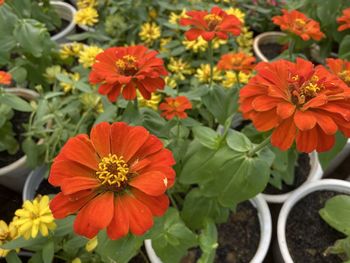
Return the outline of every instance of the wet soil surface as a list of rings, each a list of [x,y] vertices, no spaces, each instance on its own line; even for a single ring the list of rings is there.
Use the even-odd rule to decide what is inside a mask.
[[[236,213],[231,213],[228,221],[217,226],[218,234],[218,241],[219,245],[216,251],[215,263],[246,263],[250,261],[255,254],[259,244],[260,236],[260,226],[257,211],[249,201],[247,201],[238,205]],[[195,248],[190,250],[187,256],[182,259],[181,263],[194,263],[199,259],[201,252],[199,248]]]
[[[338,192],[328,191],[318,191],[308,195],[298,202],[291,211],[287,220],[286,229],[286,238],[290,253],[295,263],[302,263],[306,262],[311,263],[340,263],[343,261],[336,255],[323,256],[323,252],[337,240],[345,237],[343,234],[335,230],[326,223],[319,215],[318,211],[324,207],[326,201],[334,196],[339,194]]]
[[[283,182],[282,184],[282,188],[280,189],[275,188],[273,185],[269,184],[267,186],[263,192],[263,193],[267,194],[271,194],[274,195],[287,193],[294,190],[303,184],[307,179],[311,169],[310,160],[310,158],[308,154],[304,153],[298,155],[297,165],[295,167],[295,176],[294,181],[292,185],[288,185]]]
[[[19,146],[25,138],[21,135],[25,132],[25,127],[24,129],[23,124],[28,123],[28,120],[30,116],[30,113],[26,112],[14,111],[14,115],[11,121],[15,135],[16,140],[19,142]],[[20,148],[14,155],[10,155],[7,151],[4,151],[0,152],[0,167],[3,167],[8,165],[19,159],[25,154],[23,152]]]
[[[22,197],[20,194],[9,189],[4,186],[0,185],[0,220],[4,220],[6,223],[10,223],[12,220],[14,216],[14,212],[22,206]]]
[[[261,51],[265,57],[269,60],[272,60],[278,56],[283,52],[283,46],[279,44],[275,43],[267,43],[259,46]]]

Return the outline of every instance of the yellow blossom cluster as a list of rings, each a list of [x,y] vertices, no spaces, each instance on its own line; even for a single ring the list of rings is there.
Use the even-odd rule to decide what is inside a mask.
[[[186,18],[187,17],[186,12],[187,12],[186,9],[182,9],[182,11],[178,14],[174,12],[172,12],[170,13],[168,22],[171,24],[176,25],[178,24],[180,19],[182,18]]]
[[[88,26],[90,27],[98,23],[98,18],[99,16],[96,8],[95,8],[97,4],[96,0],[78,0],[77,3],[78,10],[75,15],[74,19],[77,24],[81,26]]]
[[[179,80],[185,80],[185,75],[191,75],[193,71],[193,70],[188,62],[183,61],[183,60],[184,59],[171,57],[169,62],[167,66],[169,71],[173,73],[174,73],[173,78]]]
[[[97,46],[93,45],[89,46],[84,46],[84,48],[80,51],[78,55],[79,57],[79,63],[85,68],[89,68],[95,63],[95,59],[97,55],[103,51],[103,49]]]
[[[152,98],[148,100],[144,98],[143,97],[138,91],[137,96],[138,102],[141,108],[142,107],[146,107],[150,108],[154,110],[157,110],[158,108],[158,106],[161,100],[161,95],[160,95],[156,93],[152,93],[151,97]]]
[[[222,82],[223,87],[228,88],[232,88],[235,84],[239,83],[240,84],[244,84],[248,83],[249,79],[251,78],[251,74],[247,74],[243,72],[239,72],[237,75],[235,72],[231,71],[226,71]]]
[[[159,26],[156,23],[152,22],[151,23],[147,22],[142,25],[141,24],[141,29],[139,33],[139,36],[142,41],[146,44],[153,44],[154,42],[155,41],[160,38],[161,34],[161,30]]]
[[[68,43],[61,45],[59,52],[60,56],[62,59],[66,59],[70,57],[78,57],[78,56],[80,52],[84,47],[84,44],[76,42],[72,42],[74,43]]]
[[[196,71],[195,77],[202,83],[209,83],[210,81],[210,65],[208,64],[202,64]],[[218,81],[222,80],[221,72],[220,72],[216,66],[214,66],[213,69],[213,81]]]

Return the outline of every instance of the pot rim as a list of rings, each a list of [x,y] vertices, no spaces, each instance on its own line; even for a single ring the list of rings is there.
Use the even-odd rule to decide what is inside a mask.
[[[70,22],[69,23],[67,27],[66,27],[58,33],[52,36],[51,35],[51,40],[56,41],[58,41],[66,36],[71,32],[73,31],[76,25],[74,18],[75,15],[77,11],[74,6],[68,3],[59,1],[50,1],[50,2],[54,7],[56,9],[63,10],[64,8],[64,12],[61,13],[60,11],[56,10],[58,13],[61,19],[63,19]]]
[[[286,36],[286,33],[277,31],[268,31],[270,32],[265,32],[260,34],[253,39],[253,49],[256,56],[258,58],[262,61],[267,62],[271,61],[267,58],[265,56],[261,51],[261,50],[259,46],[261,41],[265,39],[269,39],[274,40],[277,38],[281,37]],[[275,41],[270,41],[273,42]]]
[[[305,182],[300,186],[294,190],[291,191],[283,194],[275,194],[277,195],[269,194],[262,194],[263,198],[269,203],[283,203],[298,189],[304,185],[314,181],[319,180],[322,178],[323,174],[323,170],[319,161],[317,152],[315,151],[311,153],[309,153],[310,160],[310,164],[311,168],[308,176]]]
[[[281,209],[278,219],[277,228],[277,239],[280,252],[283,259],[285,263],[294,263],[288,249],[285,230],[286,225],[288,216],[295,204],[309,194],[316,191],[321,190],[328,190],[340,192],[344,192],[350,194],[350,182],[334,179],[323,179],[323,180],[312,182],[301,187],[294,192],[284,204]]]
[[[250,263],[259,263],[263,262],[269,248],[271,240],[272,230],[272,223],[270,211],[268,206],[261,194],[259,194],[253,198],[249,200],[252,204],[258,211],[258,216],[260,228],[260,238],[258,247],[256,252],[253,258],[251,259]],[[148,239],[144,241],[147,254],[151,262],[152,263],[163,263],[156,254],[152,246],[152,240]]]

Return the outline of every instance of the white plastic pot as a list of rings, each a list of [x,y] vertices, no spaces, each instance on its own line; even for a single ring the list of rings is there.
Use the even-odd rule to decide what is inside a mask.
[[[278,220],[277,229],[278,247],[275,247],[274,254],[275,262],[294,263],[288,249],[285,230],[288,216],[293,207],[297,203],[306,196],[311,193],[317,191],[322,190],[337,191],[335,192],[350,194],[350,182],[345,181],[341,180],[331,179],[323,179],[325,180],[316,181],[303,186],[294,192],[284,204],[280,212]],[[320,238],[319,236],[314,238]]]
[[[65,28],[60,32],[52,36],[51,37],[52,40],[58,42],[58,43],[62,43],[66,42],[66,38],[70,33],[74,32],[76,24],[74,20],[75,12],[76,14],[76,9],[71,5],[67,3],[59,1],[52,1],[51,4],[53,6],[60,17],[60,18],[69,22],[68,26]]]
[[[326,169],[324,173],[324,177],[326,177],[332,173],[345,159],[350,153],[350,139],[348,139],[347,142],[344,147],[331,161]]]
[[[24,156],[9,165],[0,168],[0,184],[5,186],[15,191],[20,192],[22,191],[25,180],[31,169],[26,165],[26,156]],[[5,91],[12,94],[19,96],[29,101],[37,99],[39,96],[39,94],[31,90],[22,88],[6,88]]]
[[[263,53],[260,48],[260,45],[264,44],[277,43],[278,43],[279,39],[282,37],[286,36],[286,34],[282,32],[277,32],[274,31],[270,32],[265,32],[260,34],[254,38],[253,43],[253,49],[256,56],[260,61],[268,62],[270,61]]]
[[[257,208],[260,227],[260,239],[258,248],[255,254],[250,263],[262,263],[266,255],[270,245],[272,231],[272,227],[271,216],[270,211],[266,202],[260,194],[250,200],[253,206]],[[145,246],[148,257],[151,263],[163,263],[156,254],[152,246],[152,241],[149,239],[145,241]]]
[[[309,175],[307,179],[300,187],[311,182],[321,179],[323,175],[323,171],[318,159],[318,154],[315,152],[313,152],[309,154],[310,160],[310,165],[311,167]],[[275,195],[271,194],[262,194],[262,197],[269,203],[283,203],[297,190],[295,190],[282,194],[277,194]]]
[[[32,171],[26,179],[23,189],[22,196],[23,201],[29,200],[33,200],[35,197],[36,191],[38,188],[41,182],[43,181],[45,173],[47,172],[47,166],[41,166]]]

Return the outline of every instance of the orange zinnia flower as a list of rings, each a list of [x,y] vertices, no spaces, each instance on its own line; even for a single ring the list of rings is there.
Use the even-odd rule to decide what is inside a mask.
[[[257,73],[240,92],[240,108],[245,118],[251,119],[256,128],[260,131],[266,131],[274,129],[271,139],[271,144],[283,150],[290,148],[295,140],[297,149],[302,152],[310,152],[316,149],[321,152],[329,150],[334,145],[335,134],[338,129],[350,138],[350,89],[338,78],[329,72],[322,66],[315,67],[311,62],[298,58],[295,64],[284,59],[270,63],[261,62],[256,67]]]
[[[244,73],[248,73],[253,70],[253,69],[255,65],[255,58],[246,54],[242,52],[238,52],[240,53],[234,53],[226,54],[222,56],[218,63],[218,69],[223,70],[243,71]]]
[[[299,36],[305,41],[309,40],[311,38],[317,41],[321,40],[325,36],[320,30],[320,26],[318,22],[314,20],[309,18],[304,14],[296,10],[288,11],[282,8],[283,16],[274,16],[272,19],[273,23],[280,26],[281,30],[290,32]]]
[[[221,39],[228,39],[228,35],[229,33],[237,37],[241,32],[241,28],[242,24],[236,16],[227,14],[225,11],[216,6],[211,9],[210,14],[206,11],[189,11],[185,14],[191,18],[180,18],[180,25],[185,26],[193,26],[185,34],[186,38],[191,41],[197,39],[200,35],[204,39],[208,41],[212,40],[215,36]]]
[[[0,0],[0,6],[4,4],[5,2],[5,0]]]
[[[139,45],[140,46],[118,47],[109,48],[96,56],[96,61],[92,67],[92,70],[89,77],[90,83],[95,84],[101,84],[99,87],[99,94],[107,95],[110,101],[114,102],[121,93],[126,100],[132,100],[136,98],[136,90],[138,89],[145,99],[151,99],[151,93],[164,88],[165,83],[162,77],[168,75],[162,59],[156,57],[158,53],[156,51],[152,51],[143,46]]]
[[[350,29],[350,8],[346,8],[348,9],[343,10],[343,16],[342,16],[338,18],[337,17],[337,21],[340,25],[341,24],[338,28],[338,31],[343,31],[347,29]]]
[[[6,85],[10,85],[12,80],[12,78],[11,74],[4,71],[0,71],[0,84]]]
[[[169,120],[174,119],[172,118],[177,117],[181,119],[187,118],[188,115],[185,112],[185,110],[192,109],[192,105],[190,101],[184,96],[179,96],[175,98],[170,97],[166,98],[165,97],[165,102],[161,103],[159,107],[160,111],[164,111],[160,114],[164,117]]]
[[[52,166],[49,181],[52,185],[60,187],[62,192],[55,196],[49,205],[55,218],[63,218],[71,214],[78,213],[74,223],[74,232],[89,238],[96,236],[99,231],[107,227],[107,235],[112,239],[118,239],[126,235],[130,232],[136,235],[142,235],[153,226],[153,216],[160,216],[164,214],[169,204],[168,198],[165,194],[166,190],[174,184],[175,173],[171,166],[175,163],[172,153],[163,147],[162,143],[156,136],[152,135],[144,128],[139,126],[133,127],[121,122],[111,124],[104,122],[93,127],[90,134],[90,138],[85,134],[81,134],[68,140],[55,160]]]
[[[350,87],[350,62],[340,59],[336,59],[328,58],[330,59],[326,59],[327,66],[328,66],[332,73],[333,73],[336,75],[341,79]]]

